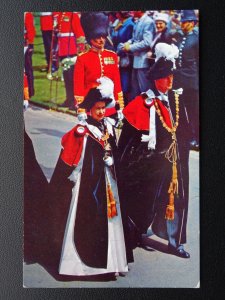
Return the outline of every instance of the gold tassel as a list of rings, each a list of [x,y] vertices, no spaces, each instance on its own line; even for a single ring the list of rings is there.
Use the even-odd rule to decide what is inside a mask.
[[[107,187],[107,210],[108,218],[114,218],[112,217],[117,216],[116,202],[110,185],[108,182]]]
[[[177,159],[177,147],[176,132],[179,122],[179,95],[178,90],[175,91],[176,118],[175,123],[171,120],[173,124],[172,128],[169,127],[164,120],[160,110],[158,106],[157,101],[154,101],[154,106],[155,104],[156,111],[161,121],[163,126],[167,131],[171,133],[172,137],[172,142],[170,146],[165,155],[165,157],[169,162],[173,164],[172,167],[172,177],[169,188],[168,192],[169,194],[169,202],[167,206],[166,211],[165,218],[168,220],[173,220],[174,218],[174,197],[175,193],[178,194],[178,184],[177,167],[176,163]]]
[[[170,187],[168,192],[170,193],[169,196],[169,204],[167,205],[165,218],[168,220],[173,220],[174,218],[174,193],[172,192],[172,188],[171,190]]]
[[[28,87],[25,87],[24,90],[24,100],[29,100],[29,92]]]
[[[173,220],[174,218],[174,195],[175,193],[178,194],[178,187],[177,170],[177,166],[176,161],[173,161],[172,170],[172,179],[170,183],[169,190],[168,188],[169,198],[169,204],[167,205],[165,217],[168,220]]]

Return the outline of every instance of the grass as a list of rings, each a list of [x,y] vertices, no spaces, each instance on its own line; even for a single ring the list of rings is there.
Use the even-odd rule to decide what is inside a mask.
[[[58,81],[55,76],[53,81],[47,80],[47,73],[40,70],[47,66],[45,57],[43,41],[41,32],[40,27],[40,20],[39,16],[35,16],[35,20],[36,36],[34,42],[34,52],[32,58],[34,74],[34,79],[35,95],[30,99],[36,103],[41,104],[50,108],[57,108],[57,105],[63,103],[66,98],[65,88],[64,83],[61,79],[62,70],[60,66],[58,73]]]

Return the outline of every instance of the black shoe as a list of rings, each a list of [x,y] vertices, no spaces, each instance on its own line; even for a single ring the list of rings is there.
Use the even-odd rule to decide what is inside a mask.
[[[176,248],[168,245],[168,253],[182,258],[190,258],[190,254],[187,252],[182,248]]]
[[[190,143],[190,150],[199,151],[199,144],[196,140],[192,140]]]

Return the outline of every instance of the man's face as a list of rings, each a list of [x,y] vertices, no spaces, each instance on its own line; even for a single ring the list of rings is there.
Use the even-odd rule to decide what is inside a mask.
[[[91,39],[91,45],[96,48],[100,50],[104,48],[106,40],[106,37],[97,37],[99,38]]]
[[[184,21],[186,22],[181,22],[181,28],[183,32],[183,33],[187,33],[193,30],[195,24],[194,21]]]
[[[173,75],[171,75],[167,76],[167,77],[155,80],[155,85],[157,89],[158,90],[163,93],[165,93],[169,90],[172,89],[173,81]]]
[[[163,21],[159,21],[161,20],[155,22],[156,28],[158,32],[162,32],[166,27],[166,23]]]
[[[100,102],[96,102],[94,106],[92,107],[90,111],[92,118],[98,121],[100,121],[104,118],[105,114],[105,102],[103,101],[98,101]]]

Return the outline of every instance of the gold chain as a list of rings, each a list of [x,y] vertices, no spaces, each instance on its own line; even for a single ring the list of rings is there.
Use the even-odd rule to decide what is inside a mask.
[[[175,209],[174,204],[174,197],[176,193],[178,196],[178,180],[177,165],[176,160],[177,162],[177,147],[176,132],[179,122],[179,94],[175,91],[174,95],[175,97],[176,115],[175,122],[173,125],[173,121],[171,118],[172,128],[169,127],[164,120],[156,100],[154,102],[156,111],[161,121],[162,125],[167,131],[171,133],[172,137],[172,142],[170,146],[165,155],[165,157],[171,164],[172,162],[172,176],[168,191],[169,197],[169,202],[166,208],[166,212],[165,217],[168,220],[174,220],[174,213]]]
[[[174,93],[175,99],[176,115],[175,122],[171,129],[170,127],[169,127],[164,120],[158,105],[157,101],[154,101],[155,106],[157,114],[158,114],[159,118],[161,121],[162,125],[167,131],[172,133],[173,137],[172,135],[173,140],[175,138],[174,135],[178,126],[179,122],[179,94],[176,92]]]

